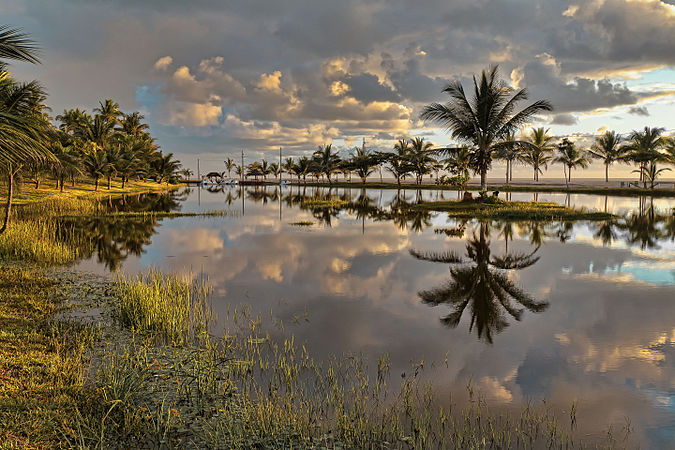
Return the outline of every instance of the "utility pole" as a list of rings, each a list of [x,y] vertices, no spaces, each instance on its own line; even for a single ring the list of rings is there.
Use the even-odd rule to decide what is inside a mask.
[[[242,148],[241,157],[241,171],[240,178],[243,182],[244,170],[244,152]]]
[[[197,172],[198,178],[197,176],[198,180],[201,180],[200,173],[200,160],[201,159],[197,158],[197,168],[198,174]]]
[[[280,146],[279,151],[279,182],[283,181],[282,180],[282,149]]]

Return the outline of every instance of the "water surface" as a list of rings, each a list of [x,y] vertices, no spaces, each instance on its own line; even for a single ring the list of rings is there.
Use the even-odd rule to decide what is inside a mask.
[[[616,213],[623,217],[607,222],[522,223],[457,221],[442,213],[413,212],[406,206],[419,200],[454,199],[458,194],[450,191],[381,190],[251,187],[244,190],[235,187],[213,192],[191,188],[173,197],[131,198],[119,207],[192,211],[226,209],[232,212],[226,217],[187,217],[171,219],[95,219],[73,225],[88,239],[89,257],[80,264],[83,269],[105,273],[119,269],[132,273],[152,266],[207,278],[214,287],[214,309],[220,318],[244,303],[263,318],[273,338],[293,334],[318,360],[334,354],[361,354],[373,362],[382,354],[390,355],[394,377],[423,361],[425,376],[433,380],[439,397],[464,392],[469,382],[493,404],[509,408],[543,400],[567,412],[573,400],[578,400],[579,433],[604,432],[609,425],[618,437],[628,426],[631,439],[639,440],[644,448],[669,448],[675,440],[675,228],[672,200],[539,193],[537,199]],[[512,200],[533,200],[534,193],[512,193]]]

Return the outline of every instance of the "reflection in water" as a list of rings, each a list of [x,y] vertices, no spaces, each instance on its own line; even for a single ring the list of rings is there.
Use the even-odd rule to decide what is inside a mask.
[[[231,208],[240,213],[226,217],[147,220],[98,217],[72,226],[72,234],[82,233],[83,255],[94,256],[80,266],[92,271],[105,265],[135,272],[153,266],[180,273],[200,272],[214,285],[214,311],[220,319],[239,305],[247,305],[253,315],[260,315],[274,343],[291,334],[319,359],[358,351],[371,362],[384,354],[391,356],[392,374],[409,370],[410,362],[424,360],[424,371],[441,396],[463,392],[469,379],[491,403],[517,407],[532,399],[544,399],[564,410],[574,398],[579,400],[580,433],[622,425],[624,416],[630,417],[636,438],[646,448],[670,448],[675,430],[675,393],[672,388],[675,375],[675,306],[672,301],[675,285],[675,224],[668,198],[651,202],[609,196],[606,208],[620,217],[603,222],[524,222],[455,220],[444,214],[413,210],[414,203],[442,197],[443,192],[416,189],[388,190],[245,186],[210,192],[200,189],[178,197],[178,202],[129,197],[114,208],[209,210]],[[571,202],[572,206],[603,210],[605,197],[540,193],[539,201]],[[425,255],[444,264],[425,262],[410,256],[409,250],[449,250],[445,257]],[[457,329],[448,329],[438,318],[445,310],[459,322]],[[293,221],[313,221],[315,226],[300,228],[289,225]],[[515,200],[531,200],[531,193],[512,193]],[[439,307],[430,308],[420,301],[421,293]],[[545,308],[541,315],[526,312]],[[451,301],[441,305],[446,294]]]
[[[423,302],[435,306],[442,304],[453,305],[453,311],[441,319],[444,324],[451,327],[457,327],[466,308],[469,307],[471,316],[469,327],[470,332],[475,327],[478,337],[492,343],[494,333],[498,333],[508,326],[504,312],[520,322],[524,310],[515,306],[513,301],[533,312],[542,312],[548,307],[548,303],[536,300],[523,290],[515,285],[508,277],[508,270],[520,270],[534,265],[540,258],[534,256],[539,247],[535,248],[530,254],[521,254],[507,253],[500,257],[491,257],[490,243],[486,238],[486,224],[481,222],[479,234],[469,239],[466,248],[466,259],[453,252],[421,252],[411,249],[410,253],[416,258],[422,260],[450,264],[450,280],[442,287],[420,291],[419,296]]]

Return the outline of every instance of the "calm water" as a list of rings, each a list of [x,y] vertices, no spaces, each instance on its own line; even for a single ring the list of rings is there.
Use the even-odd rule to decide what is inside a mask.
[[[318,360],[332,354],[361,354],[373,361],[381,354],[390,354],[394,377],[424,360],[424,374],[434,381],[439,396],[461,395],[469,381],[494,405],[509,408],[543,400],[567,412],[573,399],[578,400],[580,432],[605,431],[610,424],[617,437],[630,419],[631,439],[639,440],[644,448],[672,448],[675,437],[675,226],[672,199],[646,199],[539,193],[538,201],[552,201],[625,215],[621,220],[599,223],[504,223],[449,220],[443,213],[414,213],[405,209],[406,202],[457,197],[453,191],[332,190],[331,198],[349,202],[321,208],[303,207],[303,196],[330,195],[326,189],[279,188],[233,188],[218,192],[195,189],[183,191],[175,198],[127,200],[127,207],[190,211],[222,209],[233,211],[229,217],[201,218],[99,220],[74,224],[89,237],[91,257],[80,264],[84,270],[104,272],[119,268],[131,273],[151,267],[208,277],[215,290],[214,309],[220,317],[237,305],[246,304],[267,319],[272,337],[292,333]],[[513,194],[512,200],[533,200],[533,194]],[[313,222],[311,226],[291,225],[300,221]]]

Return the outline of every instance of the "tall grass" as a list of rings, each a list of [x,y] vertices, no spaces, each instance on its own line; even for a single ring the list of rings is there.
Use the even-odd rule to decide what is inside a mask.
[[[12,260],[35,263],[41,265],[58,265],[72,263],[77,257],[77,252],[74,248],[63,242],[57,241],[55,237],[57,228],[56,223],[49,221],[16,221],[9,226],[5,233],[0,235],[0,260],[5,261]]]
[[[205,283],[183,279],[175,275],[167,275],[154,268],[145,273],[132,277],[117,275],[114,287],[118,316],[121,323],[138,331],[155,333],[177,345],[186,344],[193,338],[198,337],[204,334],[212,317],[207,298],[210,290]]]

